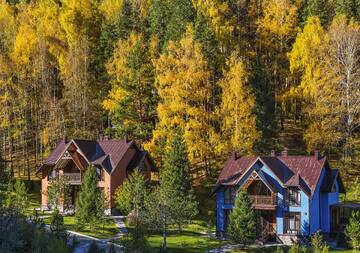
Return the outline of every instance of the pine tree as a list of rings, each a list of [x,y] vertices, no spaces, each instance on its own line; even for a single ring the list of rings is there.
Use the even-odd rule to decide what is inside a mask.
[[[317,16],[320,20],[322,25],[324,25],[328,24],[331,20],[329,20],[329,16],[330,16],[327,10],[327,1],[325,0],[307,0],[306,2],[305,0],[304,13],[304,14],[302,18],[304,23],[306,22],[309,17],[313,16]]]
[[[88,224],[92,230],[94,225],[99,223],[102,219],[104,215],[104,199],[101,192],[97,189],[96,185],[97,181],[96,172],[95,168],[93,166],[89,166],[86,171],[84,175],[82,183],[80,192],[76,202],[75,219],[76,224],[78,227],[82,227]]]
[[[168,205],[173,219],[174,223],[178,225],[179,232],[181,232],[182,226],[190,221],[198,212],[197,208],[198,204],[196,200],[192,189],[189,162],[187,158],[187,150],[182,131],[180,128],[176,128],[172,137],[169,141],[167,149],[168,150],[165,156],[164,166],[160,175],[160,186],[159,190],[162,197]]]
[[[230,214],[229,219],[228,235],[230,239],[237,243],[240,243],[244,245],[247,245],[251,243],[255,240],[256,232],[256,219],[254,211],[251,201],[245,191],[240,190],[237,195],[234,206],[233,210]]]
[[[165,51],[167,46],[170,41],[176,41],[180,39],[186,31],[188,24],[194,21],[195,17],[195,11],[191,0],[183,0],[163,1],[155,0],[151,1],[149,15],[149,19],[152,35],[157,36],[159,41],[159,46],[161,51]]]
[[[24,182],[20,179],[16,179],[14,183],[9,183],[8,185],[8,189],[6,193],[5,205],[9,208],[12,208],[18,212],[22,214],[24,213],[28,204],[28,193]]]
[[[125,180],[120,187],[116,189],[115,198],[116,203],[119,210],[125,214],[128,214],[133,211],[135,215],[138,215],[140,211],[144,208],[144,201],[146,197],[149,193],[149,185],[143,174],[139,169],[135,169],[133,173]]]
[[[120,40],[117,45],[114,55],[107,65],[107,69],[111,79],[111,84],[112,88],[107,99],[103,103],[105,109],[109,111],[112,123],[115,127],[115,137],[122,137],[126,136],[141,143],[150,140],[155,122],[155,114],[156,98],[153,84],[154,80],[153,71],[153,66],[150,60],[148,48],[142,35],[131,33],[130,37],[126,40]]]

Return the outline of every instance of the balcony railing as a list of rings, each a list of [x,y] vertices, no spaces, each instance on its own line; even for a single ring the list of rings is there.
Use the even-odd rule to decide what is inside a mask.
[[[262,206],[271,205],[275,205],[275,195],[270,196],[256,195],[249,195],[249,196],[252,201],[254,206]]]
[[[81,174],[79,173],[64,173],[64,177],[67,179],[70,184],[80,184],[81,182]]]

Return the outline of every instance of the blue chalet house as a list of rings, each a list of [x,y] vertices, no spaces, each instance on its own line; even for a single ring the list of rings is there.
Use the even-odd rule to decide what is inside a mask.
[[[318,152],[311,156],[289,156],[285,150],[278,157],[273,150],[270,156],[248,157],[249,156],[239,157],[234,153],[229,157],[218,179],[215,190],[216,196],[216,229],[219,236],[226,235],[229,213],[232,209],[237,192],[241,189],[247,191],[257,213],[259,239],[264,241],[272,239],[288,244],[315,233],[320,230],[325,233],[331,233],[331,225],[336,219],[331,220],[331,207],[337,205],[339,201],[339,193],[344,193],[344,187],[337,169],[331,169],[326,157],[321,157]]]

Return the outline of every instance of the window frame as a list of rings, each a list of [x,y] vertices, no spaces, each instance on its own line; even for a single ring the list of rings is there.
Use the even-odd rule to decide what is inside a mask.
[[[283,211],[283,230],[284,234],[286,234],[297,235],[301,233],[301,212],[289,212],[285,211],[284,213]],[[292,219],[294,224],[294,229],[290,228],[291,222]]]
[[[300,190],[295,187],[290,187],[286,189],[286,199],[289,206],[301,206],[301,194]]]
[[[234,204],[237,193],[237,191],[236,187],[230,186],[228,187],[226,187],[224,193],[224,204],[229,205],[227,204],[232,204],[232,205]]]
[[[96,166],[95,168],[96,174],[96,179],[99,181],[104,181],[104,175],[103,170],[100,166]]]

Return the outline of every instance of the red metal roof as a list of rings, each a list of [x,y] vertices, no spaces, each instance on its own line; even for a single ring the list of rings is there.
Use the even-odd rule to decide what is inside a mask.
[[[264,164],[274,173],[283,184],[293,184],[297,182],[306,192],[313,193],[321,174],[322,169],[326,164],[326,157],[310,156],[280,156],[262,157],[246,156],[237,158],[233,153],[228,159],[217,181],[217,185],[232,185],[237,183],[239,178],[257,161],[258,161]]]
[[[109,172],[116,168],[118,164],[122,159],[128,149],[134,144],[132,141],[128,141],[124,139],[120,140],[85,140],[75,139],[68,142],[62,140],[55,149],[49,156],[44,163],[44,165],[54,165],[60,157],[66,150],[70,143],[74,143],[80,150],[80,151],[86,158],[90,163],[102,165]]]

